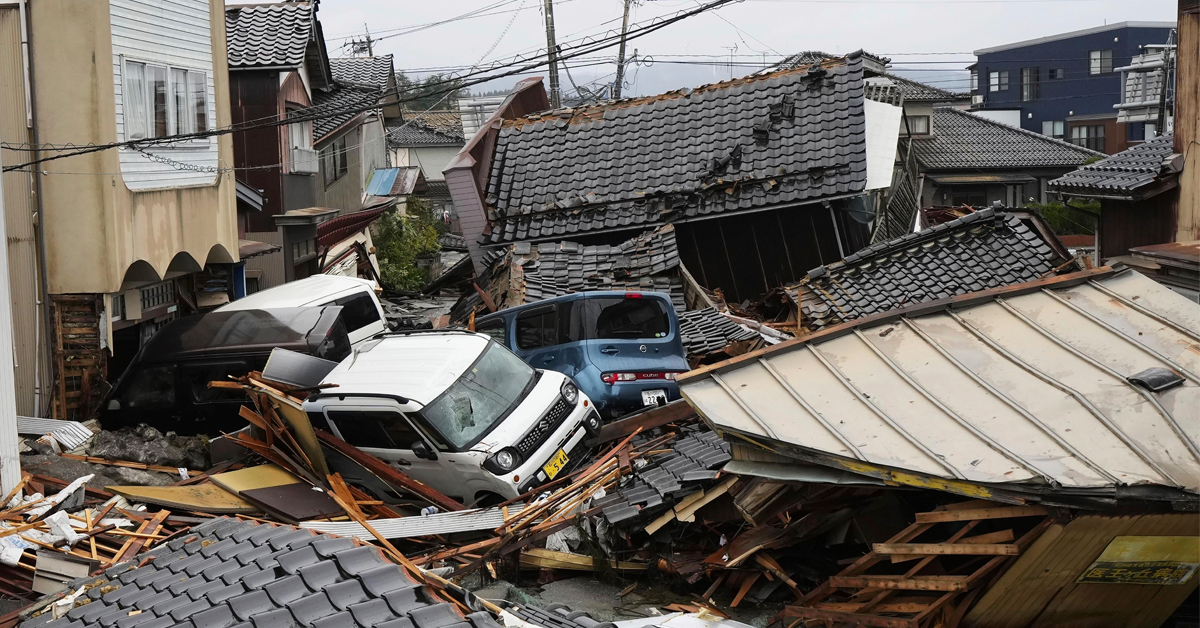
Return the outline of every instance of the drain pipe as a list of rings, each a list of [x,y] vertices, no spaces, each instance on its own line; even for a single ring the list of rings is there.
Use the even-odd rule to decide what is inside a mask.
[[[33,174],[35,184],[36,206],[36,230],[39,272],[41,321],[44,325],[45,332],[42,336],[46,345],[45,355],[51,364],[49,383],[52,390],[54,379],[54,353],[57,331],[53,325],[53,318],[50,311],[51,303],[49,288],[46,249],[44,210],[42,187],[42,175],[36,165]],[[30,108],[27,119],[31,130],[31,142],[36,149],[32,154],[35,160],[41,157],[40,143],[36,113],[37,95],[35,77],[32,38],[31,17],[27,9],[27,0],[21,0],[20,5],[23,15],[22,30],[25,36],[27,75]],[[39,346],[35,356],[35,376],[38,380],[35,390],[37,401],[36,412],[43,416],[50,416],[52,412],[43,410],[42,403],[49,398],[51,410],[53,408],[52,394],[41,395],[44,383],[40,377],[43,366],[41,362],[42,352]]]

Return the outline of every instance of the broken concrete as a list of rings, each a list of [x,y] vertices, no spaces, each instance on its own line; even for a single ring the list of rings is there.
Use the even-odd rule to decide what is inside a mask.
[[[210,467],[208,448],[208,438],[203,436],[180,436],[172,432],[163,433],[148,425],[142,424],[135,427],[111,431],[101,431],[91,442],[87,451],[88,455],[114,460],[130,461],[148,464],[193,469],[206,469]]]

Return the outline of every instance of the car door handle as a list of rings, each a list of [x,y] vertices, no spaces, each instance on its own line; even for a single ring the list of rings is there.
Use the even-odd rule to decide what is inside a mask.
[[[412,464],[411,462],[406,460],[400,459],[394,461],[394,463],[398,466],[411,466]]]
[[[600,348],[600,352],[607,355],[614,355],[620,352],[616,347],[611,347]]]

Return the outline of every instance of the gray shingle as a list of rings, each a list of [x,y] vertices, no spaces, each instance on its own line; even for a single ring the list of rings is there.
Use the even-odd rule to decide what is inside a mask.
[[[1156,181],[1163,170],[1163,163],[1173,152],[1173,134],[1165,134],[1078,169],[1050,182],[1048,186],[1051,190],[1080,195],[1127,196]]]
[[[937,170],[1036,167],[1072,167],[1081,165],[1090,158],[1104,155],[1098,152],[1022,129],[996,122],[950,107],[936,107],[933,112],[932,135],[913,139],[912,150],[925,170]]]
[[[305,114],[316,113],[328,114],[313,121],[313,142],[318,143],[363,112],[360,110],[378,102],[383,94],[383,90],[375,87],[364,87],[349,85],[336,84],[326,90],[314,92],[312,108],[305,110]]]
[[[714,308],[688,311],[679,313],[679,323],[682,342],[688,355],[705,355],[724,348],[730,343],[747,340],[758,337],[757,333],[747,329],[727,318]]]
[[[383,90],[387,88],[393,74],[393,56],[389,54],[375,57],[357,57],[333,58],[329,60],[333,77],[336,82],[344,84],[374,87]]]

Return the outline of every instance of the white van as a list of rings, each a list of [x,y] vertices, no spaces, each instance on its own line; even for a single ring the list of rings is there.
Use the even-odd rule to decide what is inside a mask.
[[[535,370],[503,346],[481,334],[459,330],[426,330],[390,333],[363,343],[321,382],[336,385],[308,398],[304,405],[314,425],[326,429],[351,444],[386,461],[413,478],[466,504],[487,505],[516,497],[570,471],[586,460],[585,436],[598,433],[602,422],[592,403],[567,376],[555,371]]]
[[[388,330],[383,308],[375,292],[373,283],[368,280],[350,277],[320,274],[308,277],[258,292],[222,306],[215,311],[288,308],[338,305],[343,307],[342,314],[351,344],[356,345],[376,334]]]

